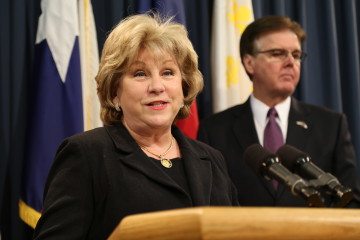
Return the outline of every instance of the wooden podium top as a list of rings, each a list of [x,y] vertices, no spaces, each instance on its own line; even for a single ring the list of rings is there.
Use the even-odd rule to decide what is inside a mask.
[[[291,239],[298,240],[302,239],[321,240],[328,240],[335,239],[343,240],[352,239],[360,240],[360,210],[344,209],[300,208],[280,208],[258,207],[204,207],[202,208],[190,208],[132,215],[124,218],[109,239],[134,240],[139,240],[144,239],[151,240],[155,239],[182,240],[233,240],[237,239],[246,240],[250,239],[255,240],[286,240]]]

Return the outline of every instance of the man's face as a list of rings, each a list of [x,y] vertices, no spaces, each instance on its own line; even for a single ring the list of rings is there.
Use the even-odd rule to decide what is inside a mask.
[[[296,34],[288,30],[281,30],[283,31],[272,32],[264,35],[257,39],[255,43],[255,51],[254,55],[246,55],[243,60],[246,69],[252,76],[254,96],[268,105],[274,105],[283,100],[287,97],[293,94],[299,81],[301,63],[299,57],[301,54],[301,46]]]

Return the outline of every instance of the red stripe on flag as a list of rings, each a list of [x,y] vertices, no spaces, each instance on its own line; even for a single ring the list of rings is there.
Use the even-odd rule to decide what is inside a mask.
[[[196,101],[193,101],[193,102],[190,108],[190,113],[188,117],[187,118],[178,120],[176,124],[182,131],[184,134],[193,139],[196,139],[197,137],[198,129],[199,125],[199,121],[197,107]]]

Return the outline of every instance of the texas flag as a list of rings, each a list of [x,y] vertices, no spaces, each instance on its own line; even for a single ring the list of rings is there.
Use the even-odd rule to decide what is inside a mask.
[[[43,197],[44,185],[57,148],[63,139],[69,136],[101,125],[100,116],[100,105],[96,95],[96,84],[94,78],[96,74],[99,60],[95,28],[91,4],[89,0],[41,0],[42,13],[39,19],[35,46],[34,75],[32,79],[32,94],[30,99],[32,107],[28,117],[26,153],[24,167],[22,197],[19,202],[19,210],[21,219],[31,226],[35,226],[41,214]]]
[[[212,68],[212,95],[214,112],[218,112],[245,101],[252,92],[252,83],[247,75],[241,62],[239,44],[242,33],[248,24],[252,22],[254,18],[251,0],[215,0],[213,9],[212,42],[211,62]]]

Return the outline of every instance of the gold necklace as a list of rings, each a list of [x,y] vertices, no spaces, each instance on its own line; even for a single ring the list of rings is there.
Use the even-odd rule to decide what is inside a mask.
[[[143,146],[139,144],[140,148],[157,157],[160,159],[160,163],[166,168],[170,168],[172,167],[172,163],[170,159],[164,158],[164,156],[169,152],[173,145],[173,141],[174,139],[172,136],[171,141],[171,142],[169,146],[164,153],[163,153],[159,155],[152,152],[144,146]]]

